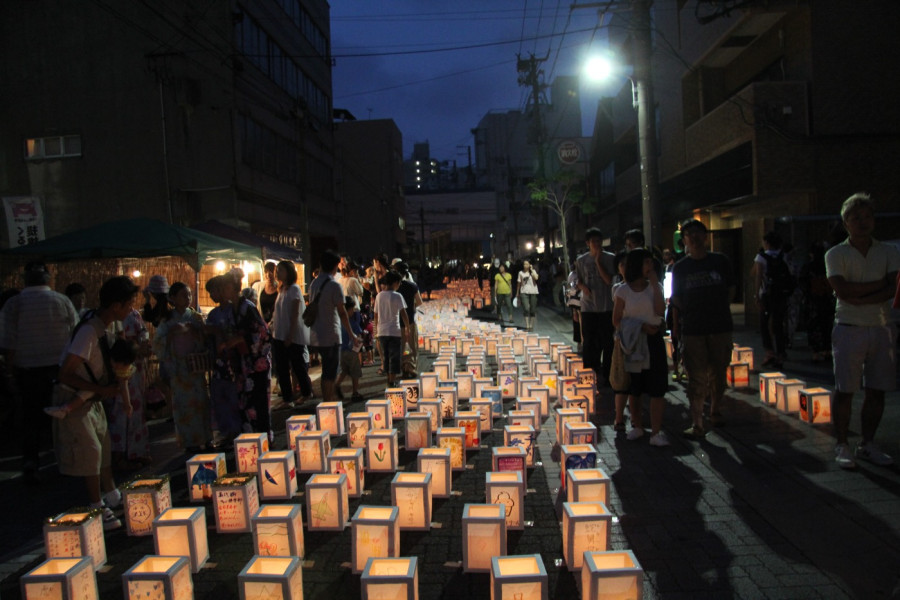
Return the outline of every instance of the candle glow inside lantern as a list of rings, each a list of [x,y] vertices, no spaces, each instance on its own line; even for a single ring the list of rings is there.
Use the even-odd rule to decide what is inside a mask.
[[[449,380],[453,372],[453,367],[450,360],[445,360],[438,358],[440,359],[434,361],[432,367],[434,371],[437,375],[439,380]]]
[[[251,516],[257,512],[259,505],[259,499],[256,478],[255,474],[238,473],[225,475],[213,484],[214,513],[217,533],[243,533],[251,531]]]
[[[523,517],[525,494],[525,485],[520,471],[509,471],[507,472],[487,472],[485,476],[486,502],[490,504],[498,504],[504,507],[507,530],[524,530],[524,522]]]
[[[548,389],[550,398],[554,399],[560,397],[558,389],[558,374],[554,371],[548,368],[537,373],[540,380],[540,383]]]
[[[297,504],[287,504],[285,505],[262,505],[251,519],[255,554],[262,556],[293,556],[304,557],[304,539],[301,506]]]
[[[474,375],[470,373],[466,372],[456,374],[457,388],[458,399],[465,400],[471,399],[474,394]]]
[[[165,510],[172,506],[170,483],[168,474],[153,478],[137,478],[122,487],[123,501],[125,507],[126,529],[129,536],[151,535],[153,526],[153,520]]]
[[[206,515],[204,506],[193,508],[169,508],[154,520],[154,542],[156,555],[165,556],[184,556],[190,561],[190,569],[193,573],[197,573],[210,557],[207,535]]]
[[[310,531],[342,531],[349,519],[348,491],[347,474],[316,474],[312,475],[305,485],[306,492],[307,526]]]
[[[295,453],[289,450],[269,451],[259,457],[257,465],[257,473],[260,486],[260,495],[263,500],[286,499],[292,498],[298,492],[298,484],[296,476]]]
[[[783,372],[769,372],[765,373],[760,373],[759,377],[760,397],[760,401],[768,405],[776,405],[776,395],[775,382],[780,379],[788,378]]]
[[[503,397],[501,388],[498,386],[484,386],[481,390],[480,397],[490,399],[492,403],[492,412],[495,417],[500,417],[503,413]]]
[[[191,576],[190,561],[184,556],[154,556],[150,555],[142,558],[123,574],[122,579],[126,600],[188,600],[193,598],[193,584]]]
[[[437,373],[431,372],[426,373],[421,373],[419,376],[420,386],[420,393],[422,398],[430,397],[434,397],[436,388],[437,388],[438,377]]]
[[[526,388],[529,385],[536,385],[540,384],[540,379],[537,377],[532,377],[530,376],[526,377],[522,376],[518,378],[517,385],[517,395],[518,399],[525,397],[527,397]]]
[[[529,425],[508,425],[504,427],[504,445],[508,447],[522,447],[525,451],[526,455],[526,467],[534,467],[534,454],[536,438],[536,434],[533,427]]]
[[[596,388],[597,384],[597,376],[593,369],[589,368],[584,368],[575,370],[574,374],[580,385],[590,385]]]
[[[561,484],[564,488],[566,484],[566,472],[570,469],[588,469],[597,468],[597,452],[595,447],[585,444],[577,444],[573,445],[561,445]]]
[[[598,552],[585,551],[583,558],[582,577],[582,597],[586,600],[641,600],[643,596],[643,570],[632,551],[626,550]]]
[[[401,380],[399,386],[404,392],[404,414],[418,410],[418,401],[421,396],[420,391],[420,384],[418,379],[410,379],[408,380]]]
[[[20,578],[21,597],[27,600],[98,600],[98,595],[96,577],[92,564],[92,559],[88,556],[67,558],[49,558]]]
[[[558,408],[554,409],[556,425],[556,431],[557,441],[562,444],[564,443],[564,427],[566,423],[578,423],[586,421],[586,414],[584,410],[574,407],[567,408]]]
[[[480,413],[473,411],[460,411],[455,414],[455,426],[465,430],[465,449],[478,449],[481,441],[481,433],[480,426],[481,418]]]
[[[396,429],[378,430],[369,432],[366,438],[367,469],[372,472],[391,472],[396,471],[398,464],[398,433]],[[410,416],[421,413],[412,413],[407,415],[407,428],[410,421]]]
[[[574,387],[574,396],[582,396],[588,399],[588,414],[594,414],[597,397],[597,391],[596,384],[590,383],[577,383]],[[593,376],[593,371],[591,371],[591,372]]]
[[[505,506],[496,503],[484,504],[477,504],[465,503],[462,520],[463,564],[463,572],[489,572],[493,557],[506,555],[507,549],[507,540]]]
[[[598,442],[598,432],[596,427],[593,423],[587,422],[565,422],[563,430],[563,439],[562,444],[570,445],[579,444],[588,444],[593,445]]]
[[[371,414],[364,412],[353,412],[346,416],[348,446],[352,448],[360,448],[365,447],[366,434],[373,429],[373,420]]]
[[[357,510],[351,522],[351,549],[352,555],[351,566],[353,574],[357,574],[363,571],[367,562],[370,558],[393,557],[399,557],[400,545],[399,510],[396,506],[387,507],[362,505]]]
[[[436,390],[435,394],[441,403],[441,419],[452,419],[457,411],[457,393],[455,388],[448,386],[439,386]]]
[[[570,571],[581,570],[585,551],[606,551],[609,546],[609,538],[612,515],[604,504],[599,502],[563,502],[563,520],[562,527],[564,559]]]
[[[577,377],[576,373],[579,371],[584,369],[583,359],[576,354],[567,355],[564,372],[569,376]]]
[[[492,407],[492,403],[490,399],[480,398],[474,398],[469,401],[469,406],[470,410],[477,412],[480,418],[480,430],[483,432],[490,432],[493,426],[493,421],[494,417]]]
[[[303,588],[301,563],[299,557],[275,557],[253,556],[238,575],[238,584],[241,600],[269,599],[284,600],[303,600]]]
[[[587,415],[589,411],[589,403],[588,398],[582,395],[564,395],[561,404],[563,408],[573,408],[582,410]]]
[[[520,446],[514,446],[510,447],[504,446],[502,447],[494,447],[491,449],[492,455],[492,471],[497,472],[517,471],[521,473],[523,482],[527,483],[527,475],[526,450]]]
[[[335,448],[327,455],[328,472],[335,474],[346,474],[348,483],[348,493],[350,497],[361,497],[365,484],[364,475],[363,450],[356,448]]]
[[[342,436],[345,432],[343,407],[341,402],[320,402],[316,407],[317,429],[322,431],[326,431],[332,436]]]
[[[565,397],[569,397],[577,395],[575,391],[575,387],[577,383],[577,379],[572,376],[561,376],[559,378],[558,385],[560,393]]]
[[[57,558],[90,557],[94,570],[107,563],[107,555],[101,513],[102,509],[76,508],[47,519],[43,527],[43,534],[46,558]]]
[[[430,415],[431,421],[431,428],[432,432],[436,432],[440,428],[442,421],[442,412],[441,401],[436,398],[428,398],[420,400],[419,405],[419,410]]]
[[[749,381],[750,365],[747,363],[732,363],[727,367],[726,374],[726,382],[729,388],[744,388],[749,387]]]
[[[478,398],[486,397],[482,393],[485,388],[493,386],[493,380],[489,378],[485,377],[477,377],[477,375],[474,379],[474,393],[473,397]]]
[[[417,530],[426,531],[431,529],[432,495],[432,477],[430,473],[408,472],[404,473],[397,473],[391,483],[391,490],[392,504],[399,509],[398,523],[401,530]]]
[[[226,458],[224,453],[207,453],[195,455],[186,462],[186,471],[188,483],[188,494],[191,502],[201,502],[212,498],[211,484],[226,473]]]
[[[418,600],[418,582],[417,557],[398,557],[396,558],[371,558],[367,561],[361,578],[362,600]]]
[[[326,458],[331,448],[329,431],[307,430],[299,434],[296,438],[296,445],[297,471],[301,473],[320,473],[326,471],[327,467]]]
[[[567,502],[602,502],[604,506],[608,504],[611,481],[608,475],[600,468],[593,468],[589,469],[568,469],[566,474],[567,480]]]
[[[498,355],[498,370],[501,372],[512,372],[517,378],[519,373],[519,365],[514,355],[510,352],[508,353]],[[514,391],[515,396],[516,391]]]
[[[372,415],[372,430],[392,429],[393,425],[391,413],[390,404],[386,399],[374,399],[366,401],[365,406],[366,412]]]
[[[257,473],[257,461],[260,455],[268,451],[269,447],[268,435],[265,433],[242,433],[234,439],[234,450],[236,465],[236,471],[240,473]]]
[[[548,600],[548,578],[540,553],[532,555],[497,556],[492,559],[491,574],[491,600]]]
[[[405,415],[406,394],[404,388],[395,387],[385,389],[385,397],[389,402],[391,409],[391,415],[393,420],[403,419]]]
[[[449,448],[422,448],[418,450],[417,461],[417,470],[421,473],[430,473],[432,476],[432,496],[438,498],[445,498],[449,497],[452,489],[452,479],[451,452]]]
[[[751,371],[754,367],[754,360],[753,349],[750,347],[746,347],[734,346],[732,352],[732,356],[731,363],[746,363]]]
[[[524,425],[531,426],[536,431],[540,431],[540,427],[541,423],[538,415],[532,410],[509,410],[507,421],[511,425]]]
[[[500,389],[502,399],[511,399],[517,396],[517,376],[515,371],[509,370],[502,370],[497,372],[497,385]]]
[[[515,337],[511,340],[511,344],[513,352],[517,356],[523,356],[525,351],[525,337]]]
[[[808,423],[829,423],[831,420],[831,392],[824,388],[807,388],[799,390],[799,407],[800,419]]]
[[[285,421],[286,433],[290,451],[295,449],[295,438],[302,432],[308,430],[315,429],[315,415],[292,415]]]
[[[440,427],[435,434],[435,442],[438,448],[448,448],[451,453],[451,467],[453,471],[461,471],[465,470],[465,430],[461,428],[451,427]]]
[[[526,396],[537,398],[540,400],[541,414],[541,418],[544,419],[548,417],[550,413],[549,398],[549,389],[547,386],[540,384],[537,385],[533,384],[526,386]]]
[[[798,413],[800,409],[799,398],[799,394],[800,390],[806,387],[806,382],[798,379],[781,379],[775,381],[776,397],[776,408],[780,411],[786,413]]]

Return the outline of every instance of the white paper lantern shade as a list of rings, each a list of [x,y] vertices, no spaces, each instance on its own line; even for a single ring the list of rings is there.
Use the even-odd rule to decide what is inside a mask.
[[[449,498],[452,488],[451,452],[449,448],[422,448],[418,451],[417,460],[417,471],[424,473],[430,473],[432,477],[432,497],[437,498]]]
[[[584,365],[583,360],[576,354],[570,354],[566,356],[566,361],[564,365],[564,373],[568,376],[576,377],[577,378],[576,373],[580,370],[584,369]]]
[[[567,482],[566,490],[568,502],[600,502],[608,506],[611,481],[608,475],[600,468],[592,468],[590,469],[568,469],[566,473]]]
[[[491,597],[495,600],[509,599],[520,600],[548,600],[548,578],[542,558],[538,553],[532,555],[496,556],[492,559],[491,576]]]
[[[366,412],[353,412],[346,415],[347,437],[347,442],[349,447],[354,448],[361,448],[365,447],[366,436],[373,428],[373,420],[371,415]]]
[[[583,411],[585,415],[590,413],[590,403],[587,397],[582,395],[566,395],[562,397],[561,406],[564,408],[575,408]]]
[[[295,437],[304,431],[314,429],[316,421],[314,415],[293,415],[288,417],[285,423],[286,431],[286,438],[288,441],[290,451],[295,449]]]
[[[474,375],[468,372],[456,374],[457,388],[458,400],[468,400],[474,397]]]
[[[279,600],[303,600],[302,569],[299,557],[273,557],[253,556],[238,575],[238,584],[240,595],[240,600],[261,600],[271,598]]]
[[[486,502],[490,504],[498,504],[504,507],[507,530],[524,530],[524,513],[525,485],[520,471],[509,471],[507,472],[489,472],[485,474]]]
[[[407,472],[405,473],[397,473],[391,483],[391,492],[392,504],[399,509],[398,523],[401,530],[412,530],[427,531],[431,529],[432,498],[431,483],[432,477],[430,473]]]
[[[257,477],[261,499],[266,501],[271,500],[286,500],[292,498],[298,492],[298,483],[296,477],[295,453],[289,450],[269,451],[259,457],[257,467]]]
[[[47,558],[57,558],[90,557],[95,570],[107,563],[107,554],[102,519],[102,509],[75,508],[50,518],[45,521],[43,529],[45,552]]]
[[[424,373],[420,374],[419,379],[421,387],[420,388],[421,398],[425,398],[434,397],[437,386],[438,377],[437,373],[429,372],[431,373]]]
[[[354,574],[363,572],[367,563],[370,558],[398,557],[400,549],[399,509],[395,506],[386,507],[361,505],[357,510],[351,521],[351,569]]]
[[[435,398],[421,399],[419,405],[420,411],[429,414],[431,419],[431,428],[432,432],[436,432],[441,426],[442,420],[442,408],[440,399]]]
[[[403,419],[405,415],[406,393],[404,388],[395,387],[385,389],[385,397],[388,401],[390,403],[392,419],[396,420]]]
[[[735,346],[732,351],[732,356],[731,363],[743,363],[747,364],[750,370],[754,370],[754,358],[753,349],[750,347],[743,347]]]
[[[455,416],[455,423],[456,427],[464,429],[465,433],[465,448],[469,450],[479,449],[481,441],[481,432],[480,427],[481,417],[479,413],[474,411],[458,411]]]
[[[564,434],[564,425],[569,422],[577,423],[586,421],[586,413],[582,409],[575,407],[569,407],[567,408],[558,408],[554,409],[556,428],[556,438],[559,443],[563,444]]]
[[[474,392],[473,397],[478,398],[486,397],[482,393],[484,389],[490,387],[494,387],[494,383],[492,379],[488,377],[480,377],[476,376],[474,379]]]
[[[186,557],[172,556],[151,556],[143,557],[123,574],[122,578],[126,600],[187,600],[193,598],[193,584],[191,576],[190,562]]]
[[[492,463],[492,471],[497,472],[507,472],[512,471],[521,473],[523,481],[527,486],[527,474],[526,453],[525,449],[519,446],[509,447],[494,447],[491,449]]]
[[[563,444],[572,445],[583,444],[594,445],[598,443],[598,431],[595,425],[589,422],[582,422],[578,423],[568,422],[564,424],[563,439]]]
[[[378,430],[369,432],[366,438],[366,447],[367,469],[371,472],[393,472],[397,470],[398,464],[398,433],[396,429]],[[411,414],[408,414],[406,424],[408,428]]]
[[[416,557],[401,557],[397,558],[370,558],[367,562],[361,578],[362,600],[418,600],[418,574]]]
[[[806,382],[798,379],[781,379],[775,381],[776,397],[776,408],[781,412],[789,414],[798,413],[800,409],[799,398],[799,394],[800,390],[806,387]]]
[[[311,531],[343,531],[349,518],[347,474],[313,474],[305,485],[306,494],[305,494],[307,513],[307,528]]]
[[[418,379],[411,379],[407,380],[400,380],[399,387],[404,390],[404,414],[418,410],[418,401],[421,397],[421,387]]]
[[[254,554],[262,556],[294,556],[303,557],[305,552],[301,508],[299,504],[287,504],[285,505],[263,505],[251,519],[254,549]]]
[[[462,567],[464,573],[481,572],[488,572],[491,567],[491,560],[496,556],[504,556],[507,551],[507,540],[505,506],[493,503],[485,504],[474,504],[466,503],[463,510],[462,523],[463,562]]]
[[[435,395],[441,401],[441,419],[452,419],[457,411],[457,396],[456,389],[448,386],[441,386],[436,389]]]
[[[541,403],[541,418],[545,419],[550,415],[549,392],[549,388],[543,384],[536,385],[533,384],[526,386],[526,396],[533,397],[539,399]]]
[[[257,463],[259,456],[268,451],[269,447],[268,435],[265,433],[244,433],[236,437],[234,441],[234,450],[236,465],[236,471],[240,473],[257,473]]]
[[[333,437],[344,435],[345,431],[343,407],[342,402],[320,402],[316,407],[317,429],[321,431],[326,431]]]
[[[512,345],[513,353],[517,356],[523,356],[525,349],[525,339],[522,337],[516,337],[512,339]]]
[[[497,385],[500,389],[502,399],[511,399],[516,397],[517,393],[517,376],[515,372],[510,370],[506,370],[497,372]]]
[[[349,496],[355,498],[361,496],[365,487],[365,475],[363,459],[363,450],[356,448],[335,448],[327,455],[328,471],[333,474],[346,474],[348,483],[348,492]]]
[[[807,388],[799,390],[799,411],[801,420],[813,424],[822,424],[831,422],[831,392],[824,388]]]
[[[532,410],[510,410],[507,417],[507,421],[510,425],[523,426],[531,426],[536,431],[540,431],[540,427],[541,423],[538,415]]]
[[[438,429],[435,435],[435,443],[438,448],[448,448],[451,453],[451,466],[453,471],[464,471],[466,462],[465,451],[465,430],[453,427],[443,427]]]
[[[633,552],[628,550],[599,552],[585,551],[583,558],[582,577],[582,597],[586,600],[643,600],[643,570]]]
[[[479,398],[474,398],[469,401],[469,406],[470,410],[477,412],[480,418],[480,427],[481,431],[486,433],[490,432],[493,426],[493,419],[494,419],[491,399]]]
[[[590,385],[596,389],[597,383],[597,376],[593,369],[587,368],[576,368],[574,371],[574,375],[577,379],[578,385]]]
[[[510,352],[509,354],[498,356],[498,368],[500,372],[511,372],[517,379],[519,374],[519,365],[514,355]],[[514,396],[516,392],[514,391]]]
[[[98,592],[96,578],[91,557],[74,557],[72,558],[49,558],[20,578],[21,597],[26,600],[98,600]]]
[[[213,501],[216,529],[217,533],[247,533],[251,531],[251,518],[259,509],[259,499],[256,478],[255,474],[238,473],[225,475],[213,484]]]
[[[577,395],[575,391],[575,387],[577,383],[577,379],[573,376],[559,376],[558,386],[560,391],[563,395],[563,397],[568,397]]]
[[[612,515],[604,504],[597,502],[563,502],[563,520],[562,527],[564,559],[569,571],[581,570],[585,551],[606,551],[609,546],[610,527]]]
[[[366,401],[365,406],[367,412],[372,415],[372,430],[379,430],[392,429],[393,423],[391,412],[390,402],[385,399],[374,399]]]
[[[149,478],[137,478],[122,487],[123,501],[125,508],[125,523],[127,535],[133,536],[152,535],[153,520],[165,510],[172,506],[170,482],[168,474],[159,477]]]
[[[407,413],[404,425],[404,448],[408,451],[414,451],[431,445],[431,428],[432,420],[431,413],[421,412]]]
[[[481,391],[480,397],[490,399],[492,403],[492,411],[494,417],[501,417],[503,413],[503,406],[502,402],[503,398],[501,388],[497,386],[484,386]]]
[[[528,426],[508,425],[504,427],[504,445],[508,447],[513,447],[517,446],[525,449],[526,463],[526,467],[533,467],[535,459],[534,455],[536,438],[536,434],[532,426]]]
[[[597,468],[597,451],[593,446],[584,444],[576,445],[561,445],[561,486],[566,486],[566,473],[568,469],[588,469]]]
[[[186,462],[186,471],[188,483],[188,494],[191,502],[200,502],[212,500],[212,484],[227,472],[225,453],[196,454]]]
[[[163,556],[183,556],[189,559],[191,572],[197,573],[209,558],[209,551],[205,507],[195,507],[193,508],[170,508],[163,512],[154,522],[154,540],[155,554]]]
[[[763,403],[772,406],[776,405],[776,395],[775,382],[780,379],[784,379],[788,378],[783,372],[767,372],[759,374],[760,400]]]
[[[749,387],[749,383],[750,365],[747,363],[731,363],[726,370],[726,383],[730,388],[741,389]]]
[[[308,430],[299,434],[296,439],[295,452],[296,452],[297,472],[302,473],[321,473],[327,471],[327,454],[331,451],[330,435],[328,431]]]

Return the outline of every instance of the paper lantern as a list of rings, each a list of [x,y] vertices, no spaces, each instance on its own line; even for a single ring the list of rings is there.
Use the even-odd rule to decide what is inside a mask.
[[[405,473],[397,473],[391,483],[391,492],[392,504],[399,509],[398,523],[401,530],[417,530],[426,531],[431,529],[432,495],[432,477],[430,473],[409,472]]]
[[[102,509],[76,508],[59,514],[46,520],[43,527],[43,534],[46,558],[58,558],[87,557],[91,558],[94,570],[107,563],[107,555],[101,513]]]
[[[295,450],[295,437],[304,431],[314,429],[316,421],[314,415],[293,415],[288,417],[285,423],[286,431],[286,436],[290,450]]]
[[[474,394],[474,375],[467,372],[465,373],[460,373],[456,374],[458,400],[467,400],[472,398]]]
[[[404,390],[404,414],[418,410],[418,401],[421,396],[420,383],[418,379],[410,379],[406,380],[400,380],[399,387]]]
[[[436,397],[441,401],[441,419],[452,419],[457,411],[457,396],[456,389],[448,386],[440,386],[435,390]]]
[[[295,453],[289,450],[269,451],[259,457],[257,467],[258,480],[260,487],[260,495],[263,500],[290,499],[298,492],[298,485],[296,476]]]
[[[497,504],[504,507],[507,530],[524,530],[524,513],[525,485],[520,471],[508,471],[506,472],[486,472],[485,477],[486,503],[491,504]]]
[[[516,399],[516,410],[531,411],[535,413],[537,419],[542,422],[543,420],[543,416],[541,410],[541,399],[536,397],[522,395]]]
[[[436,432],[438,428],[440,428],[442,421],[442,410],[441,401],[436,398],[420,399],[419,406],[419,411],[429,414],[431,421],[431,428],[432,432]]]
[[[498,340],[495,338],[487,338],[487,354],[490,356],[496,356],[498,347]]]
[[[347,474],[348,492],[350,497],[360,497],[365,487],[363,455],[363,450],[356,448],[335,448],[327,455],[328,472],[335,474]]]
[[[275,557],[253,556],[238,575],[238,584],[240,595],[240,600],[274,599],[281,600],[303,600],[303,587],[301,563],[299,557]]]
[[[390,429],[394,426],[391,414],[390,402],[385,399],[374,399],[366,401],[365,406],[366,412],[372,415],[372,429],[377,430]]]
[[[780,379],[788,378],[783,372],[769,372],[765,373],[760,373],[759,377],[760,397],[760,401],[769,405],[776,405],[776,395],[775,382]]]
[[[799,396],[800,390],[806,387],[806,382],[798,379],[781,379],[775,381],[776,397],[776,408],[780,411],[786,413],[798,413],[800,409]]]
[[[400,549],[399,509],[395,506],[388,507],[363,505],[358,508],[351,521],[351,569],[354,574],[362,572],[370,558],[391,557],[398,557]]]
[[[397,470],[398,462],[398,433],[396,429],[378,430],[369,432],[366,437],[366,445],[367,469],[371,472],[392,472]],[[411,415],[417,415],[421,413],[412,413],[407,415],[407,428],[409,425]]]
[[[432,373],[421,373],[419,376],[420,386],[420,398],[434,397],[437,385],[438,377],[436,373],[430,372]]]
[[[641,600],[643,596],[643,571],[634,554],[628,550],[599,552],[585,551],[583,556],[582,579],[582,597],[586,600]]]
[[[492,471],[497,472],[515,471],[521,473],[523,481],[527,484],[527,474],[526,451],[522,446],[504,447],[494,447],[491,449],[492,457]]]
[[[582,395],[566,395],[562,397],[561,406],[564,408],[569,409],[573,408],[581,410],[585,415],[589,414],[590,408],[588,398]]]
[[[517,375],[515,371],[509,370],[499,370],[496,375],[496,386],[500,388],[501,396],[502,399],[511,399],[517,396]]]
[[[505,506],[496,503],[480,504],[465,503],[462,520],[463,572],[489,572],[491,565],[492,557],[505,555],[507,551],[507,540]]]
[[[474,390],[473,397],[478,398],[482,398],[482,392],[485,388],[494,386],[494,383],[492,379],[487,377],[475,377],[473,381],[474,381]]]
[[[510,410],[507,417],[507,422],[511,425],[524,425],[531,426],[536,431],[540,431],[541,421],[539,417],[539,412],[536,414],[534,410]]]
[[[583,444],[578,444],[576,445],[563,445],[560,447],[561,453],[561,486],[566,486],[566,473],[568,469],[574,469],[597,468],[597,452],[594,446]]]
[[[566,474],[567,482],[566,489],[568,502],[601,502],[605,505],[608,505],[611,481],[608,475],[600,468],[590,468],[586,469],[567,469]]]
[[[599,502],[564,502],[562,530],[564,559],[570,572],[581,569],[585,551],[606,551],[609,546],[609,538],[612,515],[604,504]]]
[[[577,395],[575,391],[575,386],[577,383],[577,379],[573,376],[560,376],[558,382],[558,388],[563,397],[563,398]]]
[[[327,470],[326,458],[331,448],[329,431],[307,430],[299,434],[296,438],[296,445],[297,471],[301,473],[321,473]]]
[[[513,353],[518,356],[524,356],[525,341],[524,337],[516,337],[512,339],[512,344]]]
[[[490,399],[482,398],[474,398],[469,401],[469,409],[479,414],[480,430],[485,433],[489,433],[493,426],[494,414],[493,416],[492,402]]]
[[[754,367],[754,358],[753,349],[750,347],[743,347],[735,346],[732,351],[732,356],[731,363],[746,363],[751,371]]]
[[[244,474],[240,473],[226,475],[213,483],[213,497],[216,528],[217,533],[245,533],[251,531],[251,518],[257,511],[259,507],[259,499],[255,474]]]
[[[253,536],[254,554],[262,556],[304,556],[304,544],[303,525],[300,504],[287,504],[285,505],[263,505],[251,518],[251,524]]]
[[[556,360],[558,371],[565,376],[574,376],[574,370],[579,367],[571,362],[580,363],[582,369],[583,367],[583,360],[577,353],[571,350],[564,350],[559,352]]]
[[[541,418],[544,419],[548,417],[550,413],[549,398],[549,389],[547,386],[540,384],[536,385],[532,384],[527,386],[526,387],[526,396],[536,398],[540,400],[541,414]]]
[[[479,448],[481,441],[481,432],[480,428],[481,418],[480,413],[473,411],[458,411],[454,416],[456,426],[465,430],[465,446],[466,450]]]
[[[310,531],[342,531],[349,519],[348,492],[347,474],[316,474],[312,475],[305,485],[306,494],[307,526]]]
[[[407,414],[404,426],[404,448],[408,451],[418,450],[420,448],[431,446],[432,416],[430,412],[416,412]]]
[[[236,471],[242,473],[256,473],[258,456],[269,450],[269,442],[267,433],[245,433],[238,436],[234,439],[234,452],[236,464]]]
[[[566,344],[559,342],[550,342],[550,350],[549,354],[552,361],[557,361],[558,357],[559,350],[561,349],[570,348]]]
[[[674,350],[674,344],[671,335],[667,335],[663,337],[665,345],[667,357],[669,360],[673,360]]]
[[[432,476],[432,496],[438,498],[449,498],[452,488],[451,450],[448,448],[422,448],[418,450],[417,461],[417,471],[424,473],[430,473]]]
[[[593,445],[598,443],[598,432],[596,426],[589,422],[565,422],[563,430],[563,438],[561,443],[566,445],[583,444],[588,444]]]
[[[494,417],[501,417],[503,413],[503,394],[501,388],[498,386],[484,386],[481,390],[480,397],[491,400],[492,404],[492,410]]]
[[[21,596],[26,600],[98,600],[98,592],[96,579],[91,556],[67,558],[49,558],[20,578]]]
[[[544,353],[535,357],[532,362],[533,366],[531,372],[535,376],[540,378],[542,373],[552,373],[556,374],[556,370],[554,368],[552,363]]]
[[[729,388],[744,388],[749,387],[749,381],[750,365],[747,363],[731,363],[726,370],[726,382]]]
[[[594,414],[598,394],[597,389],[595,384],[587,383],[577,383],[574,388],[574,395],[579,395],[588,399],[588,415]]]
[[[365,447],[366,434],[373,429],[373,420],[371,414],[367,412],[353,412],[346,415],[347,437],[348,446],[354,448],[360,448]]]
[[[123,573],[122,578],[126,600],[187,600],[193,598],[193,584],[191,576],[191,564],[188,558],[181,556],[145,556]]]
[[[453,471],[461,471],[465,470],[465,430],[461,428],[451,427],[440,427],[435,434],[435,443],[438,448],[448,448],[451,453],[451,466]]]
[[[806,388],[799,391],[799,411],[801,420],[810,423],[831,423],[831,392],[824,388]]]
[[[577,423],[586,421],[586,412],[580,408],[570,407],[568,408],[558,408],[554,409],[556,428],[555,432],[557,441],[561,444],[564,443],[564,425],[569,422]]]
[[[503,557],[497,556],[492,559],[491,574],[491,600],[497,600],[511,599],[516,600],[548,600],[548,577],[541,557],[538,553],[532,555],[519,555]]]
[[[317,429],[321,431],[326,431],[332,436],[342,436],[345,432],[343,406],[341,402],[323,402],[319,403],[316,407]]]
[[[433,371],[437,374],[439,380],[448,380],[453,374],[453,370],[452,363],[448,360],[434,360],[432,367]]]
[[[473,377],[473,381],[483,377],[484,367],[482,355],[477,356],[471,355],[468,358],[466,365],[466,372]]]
[[[190,502],[200,502],[212,499],[212,483],[227,472],[225,453],[207,453],[195,455],[186,462],[186,470],[188,485],[188,494]]]
[[[512,372],[517,378],[519,374],[519,365],[514,355],[510,352],[507,354],[500,354],[498,357],[498,372]],[[498,381],[498,385],[501,385]]]
[[[457,341],[457,349],[459,353],[463,356],[468,356],[471,350],[474,341],[470,338],[459,338]]]
[[[185,556],[189,561],[191,571],[196,574],[209,559],[209,549],[207,535],[206,513],[203,506],[193,508],[169,508],[155,519],[153,532],[154,538],[155,554],[163,556]]]
[[[513,447],[517,446],[525,449],[526,462],[526,466],[530,467],[534,467],[534,454],[536,439],[536,434],[533,427],[526,425],[508,425],[504,427],[504,445],[508,447]]]
[[[537,341],[538,345],[542,352],[549,355],[551,351],[550,344],[550,340],[549,336],[538,336]]]
[[[417,557],[399,557],[397,558],[370,558],[366,564],[361,579],[362,600],[418,600],[418,582]]]
[[[406,395],[404,388],[395,387],[385,389],[385,397],[390,404],[392,420],[403,419],[405,415]]]
[[[123,501],[125,507],[126,529],[127,534],[133,536],[151,535],[153,526],[153,520],[166,509],[172,506],[170,483],[168,475],[153,478],[136,478],[122,487]]]

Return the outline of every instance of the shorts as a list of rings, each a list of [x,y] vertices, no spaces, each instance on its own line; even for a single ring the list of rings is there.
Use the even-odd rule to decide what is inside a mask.
[[[650,367],[638,373],[630,373],[630,382],[629,395],[638,396],[646,394],[653,398],[664,396],[668,388],[668,364],[662,330],[656,334],[647,336],[648,348],[650,359]]]
[[[342,350],[340,354],[340,373],[343,375],[347,375],[353,379],[357,379],[362,377],[362,373],[360,357],[359,353],[351,350]]]
[[[111,442],[105,413],[101,402],[89,401],[60,420],[54,418],[54,445],[60,473],[71,476],[84,477],[99,475],[102,469],[111,466]],[[54,398],[55,405],[60,405],[66,401],[61,398]]]
[[[314,348],[319,354],[322,366],[321,379],[327,381],[336,381],[339,363],[341,353],[339,344],[334,346],[322,347],[321,346]]]
[[[893,391],[896,386],[896,330],[893,324],[881,326],[857,326],[842,324],[835,324],[832,331],[832,346],[836,391],[843,393],[854,393],[862,387],[884,391]]]

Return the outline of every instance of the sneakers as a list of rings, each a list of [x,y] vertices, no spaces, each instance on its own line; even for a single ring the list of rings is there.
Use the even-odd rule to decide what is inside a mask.
[[[656,434],[651,436],[649,440],[649,445],[657,447],[662,447],[669,446],[670,443],[664,431],[660,431]]]
[[[630,430],[626,436],[628,440],[633,441],[638,439],[642,437],[645,433],[643,428],[635,427]]]
[[[63,419],[67,416],[68,412],[67,408],[64,406],[50,406],[43,409],[44,413],[55,419]]]
[[[703,428],[695,425],[692,426],[684,430],[683,434],[685,438],[699,441],[704,439],[706,434]]]
[[[893,458],[883,452],[875,446],[873,442],[868,442],[864,444],[860,442],[857,446],[855,452],[856,458],[866,460],[878,466],[890,466],[894,464]],[[843,446],[847,449],[847,444]]]
[[[108,506],[104,506],[102,510],[102,518],[103,528],[107,531],[117,529],[122,527],[122,522],[113,512]]]
[[[840,468],[847,469],[852,469],[856,468],[856,464],[851,452],[848,444],[844,443],[835,445],[835,461]]]

